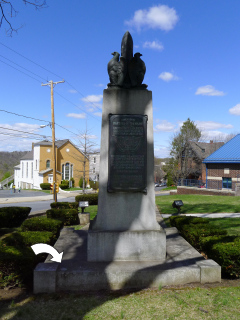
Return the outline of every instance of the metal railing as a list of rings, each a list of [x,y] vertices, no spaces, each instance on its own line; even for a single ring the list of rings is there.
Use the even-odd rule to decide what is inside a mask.
[[[11,175],[11,176],[7,178],[2,181],[0,181],[0,185],[3,187],[6,185],[8,189],[8,183],[12,180],[14,179],[14,175]]]

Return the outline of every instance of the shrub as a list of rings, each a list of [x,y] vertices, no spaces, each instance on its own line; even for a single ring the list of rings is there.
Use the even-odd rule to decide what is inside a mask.
[[[47,231],[51,232],[56,236],[58,237],[60,233],[60,231],[63,226],[63,222],[55,219],[49,219],[45,217],[35,217],[25,220],[21,226],[22,231]]]
[[[79,181],[79,187],[82,188],[83,186],[83,177],[81,177]],[[87,182],[85,179],[85,187],[86,189]]]
[[[58,208],[59,209],[78,209],[79,205],[79,203],[77,202],[52,202],[50,205],[52,209]]]
[[[66,184],[60,184],[59,186],[62,190],[67,189],[68,189],[68,185]]]
[[[4,207],[0,208],[0,228],[8,228],[19,227],[22,223],[28,216],[31,210],[31,208],[29,207]]]
[[[75,199],[76,202],[83,201],[88,201],[89,203],[89,205],[98,205],[98,194],[83,194],[76,196]]]
[[[90,187],[94,190],[100,189],[99,188],[99,182],[97,181],[89,181]]]
[[[41,183],[40,186],[42,190],[51,190],[51,183]]]
[[[206,250],[206,254],[212,259],[221,265],[223,275],[228,276],[232,278],[239,278],[240,274],[240,237],[235,237],[234,241],[228,242],[223,242],[215,243],[210,247]]]
[[[10,286],[8,285],[14,286],[19,285],[17,286],[25,285],[30,286],[33,281],[33,271],[37,263],[44,261],[47,255],[45,254],[35,255],[31,248],[25,247],[18,248],[11,246],[6,246],[0,243],[0,287]]]
[[[47,217],[48,218],[58,219],[61,221],[63,221],[64,225],[67,226],[79,224],[78,211],[79,210],[73,209],[51,209],[46,211]]]
[[[66,185],[68,189],[69,185],[69,181],[67,180],[62,180],[61,183],[61,185]]]
[[[56,241],[56,237],[52,232],[46,231],[24,231],[22,232],[14,232],[2,239],[1,243],[4,245],[4,244],[8,246],[13,246],[17,248],[20,247],[29,247],[35,244],[39,243],[43,243],[53,245]]]

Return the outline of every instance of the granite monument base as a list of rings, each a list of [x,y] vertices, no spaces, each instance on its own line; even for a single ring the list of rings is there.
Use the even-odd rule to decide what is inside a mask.
[[[162,228],[160,231],[156,230],[138,231],[125,231],[121,232],[113,231],[88,231],[88,261],[106,261],[104,262],[111,261],[165,261],[166,257],[166,236],[165,232]]]

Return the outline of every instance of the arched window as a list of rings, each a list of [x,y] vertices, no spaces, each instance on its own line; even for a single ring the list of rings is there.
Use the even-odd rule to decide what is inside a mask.
[[[63,180],[69,180],[70,178],[69,173],[70,175],[70,165],[71,164],[67,163],[65,165],[65,179]]]
[[[46,160],[46,168],[50,168],[50,160]]]

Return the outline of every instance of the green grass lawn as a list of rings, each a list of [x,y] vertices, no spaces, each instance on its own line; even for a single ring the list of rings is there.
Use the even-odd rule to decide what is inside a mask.
[[[170,186],[172,187],[167,187],[162,189],[161,191],[168,191],[173,190],[177,190],[177,186]]]
[[[232,320],[238,320],[240,313],[240,291],[238,287],[220,288],[205,288],[161,289],[146,289],[138,292],[122,293],[101,293],[97,292],[93,294],[66,294],[62,293],[56,294],[44,294],[26,297],[19,302],[11,301],[0,301],[0,319],[8,320],[12,319],[17,320],[40,320],[45,319],[60,320],[77,320],[82,319],[89,320],[104,319],[108,320],[115,319],[143,320],[150,319],[169,320],[180,319],[185,320],[192,319],[197,320],[201,319]]]
[[[168,196],[160,196],[156,197],[156,203],[161,214],[170,214],[177,213],[177,209],[173,208],[172,204],[174,200],[182,200],[184,205],[181,209],[181,213],[235,213],[240,212],[240,197],[235,196],[219,196],[197,195],[172,195]]]

